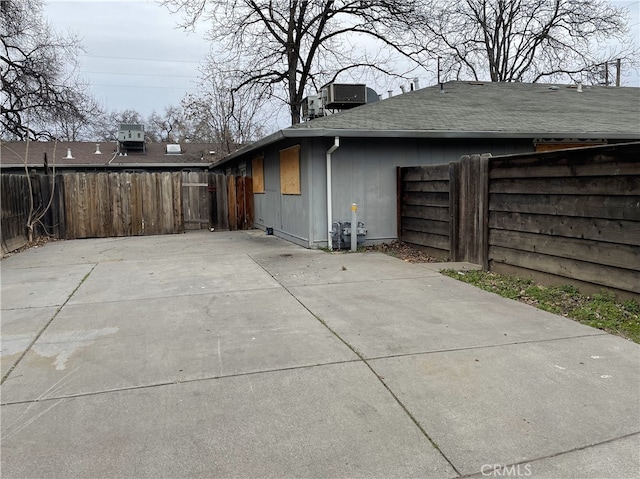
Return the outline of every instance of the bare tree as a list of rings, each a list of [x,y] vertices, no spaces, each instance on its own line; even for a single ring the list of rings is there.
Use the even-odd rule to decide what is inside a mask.
[[[198,94],[190,94],[185,97],[182,102],[185,114],[185,121],[189,123],[190,138],[194,141],[214,143],[216,150],[216,154],[221,157],[234,151],[241,146],[262,136],[265,131],[264,125],[268,122],[269,118],[265,104],[265,98],[255,89],[234,90],[233,86],[236,82],[220,73],[213,70],[205,71]]]
[[[17,156],[22,159],[28,190],[29,209],[25,225],[29,245],[33,242],[35,229],[38,224],[44,229],[47,234],[46,228],[42,221],[44,217],[51,208],[55,194],[55,187],[56,165],[55,161],[57,146],[57,140],[54,140],[53,151],[53,163],[47,163],[45,154],[45,164],[46,166],[45,173],[50,182],[48,190],[42,188],[36,198],[36,194],[33,187],[33,179],[29,167],[29,148],[31,140],[27,138],[25,144],[25,152],[23,156],[9,146],[5,145],[2,147],[12,151]]]
[[[367,69],[394,74],[377,55],[372,56],[362,45],[349,44],[349,38],[359,35],[374,39],[377,44],[374,49],[377,53],[382,47],[407,55],[406,45],[397,44],[394,32],[399,29],[405,29],[412,24],[422,2],[418,0],[234,0],[165,0],[161,2],[175,12],[180,11],[184,14],[183,28],[193,27],[200,18],[211,23],[211,41],[222,47],[215,52],[213,59],[215,66],[238,81],[231,89],[238,90],[250,87],[262,94],[282,99],[288,106],[292,124],[299,123],[301,103],[308,87],[333,80],[343,73],[355,69]]]
[[[154,111],[149,117],[146,126],[146,136],[152,141],[160,142],[179,143],[192,138],[191,132],[186,120],[183,108],[179,106],[169,106],[165,108],[163,115]]]
[[[499,81],[519,81],[534,82],[567,78],[595,83],[601,82],[602,65],[620,58],[628,66],[637,66],[638,50],[632,46],[629,36],[628,9],[613,6],[606,0],[463,0],[452,2],[443,0],[431,4],[425,14],[420,42],[431,57],[442,56],[443,77],[450,79],[467,79]]]
[[[66,38],[55,33],[42,18],[42,0],[1,0],[0,5],[0,58],[1,82],[3,94],[0,109],[0,135],[7,139],[51,139],[56,136],[56,126],[61,119],[85,121],[94,104],[88,92],[88,86],[73,73],[79,47],[77,39],[72,37]]]

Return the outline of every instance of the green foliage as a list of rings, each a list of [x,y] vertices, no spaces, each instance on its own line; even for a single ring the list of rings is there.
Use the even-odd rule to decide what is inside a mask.
[[[505,297],[527,303],[540,309],[574,319],[579,322],[629,339],[640,344],[640,305],[637,301],[629,300],[622,302],[617,301],[614,293],[604,290],[591,296],[581,294],[577,288],[571,285],[555,286],[544,286],[527,279],[500,275],[495,273],[478,271],[459,272],[452,270],[442,270],[443,274]]]

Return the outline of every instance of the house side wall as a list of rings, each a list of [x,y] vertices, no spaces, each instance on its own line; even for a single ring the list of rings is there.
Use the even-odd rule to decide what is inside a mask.
[[[307,144],[306,140],[280,142],[265,149],[262,153],[264,157],[264,193],[254,193],[254,226],[264,229],[273,228],[275,234],[279,236],[306,247],[310,247],[310,233],[309,222],[312,191],[309,187],[309,168]],[[280,150],[290,147],[296,145],[300,145],[300,179],[301,195],[281,195],[280,172]],[[248,174],[252,173],[250,169],[251,160],[247,158]]]
[[[422,166],[446,163],[459,160],[462,155],[478,153],[488,153],[498,155],[534,151],[532,140],[428,140],[406,139],[374,139],[340,138],[340,147],[332,154],[332,212],[334,221],[351,221],[351,203],[358,204],[358,220],[363,221],[368,231],[366,240],[377,242],[389,241],[397,238],[396,166]],[[313,200],[311,234],[313,246],[320,247],[327,244],[326,192],[326,168],[325,153],[333,143],[333,139],[314,139],[307,150],[312,171]]]

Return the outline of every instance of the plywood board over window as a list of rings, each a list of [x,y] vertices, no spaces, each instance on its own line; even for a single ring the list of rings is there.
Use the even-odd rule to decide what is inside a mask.
[[[253,193],[265,193],[264,180],[264,157],[260,157],[252,160],[252,173]]]
[[[301,194],[300,177],[300,146],[297,145],[286,149],[280,150],[280,173],[281,193],[286,194],[297,195]]]

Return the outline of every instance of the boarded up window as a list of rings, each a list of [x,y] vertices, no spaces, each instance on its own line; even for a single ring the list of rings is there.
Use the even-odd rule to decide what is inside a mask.
[[[300,146],[298,145],[280,151],[280,169],[281,191],[282,194],[301,194],[300,179]]]
[[[253,193],[265,193],[264,182],[264,158],[260,157],[252,160],[252,171]]]

